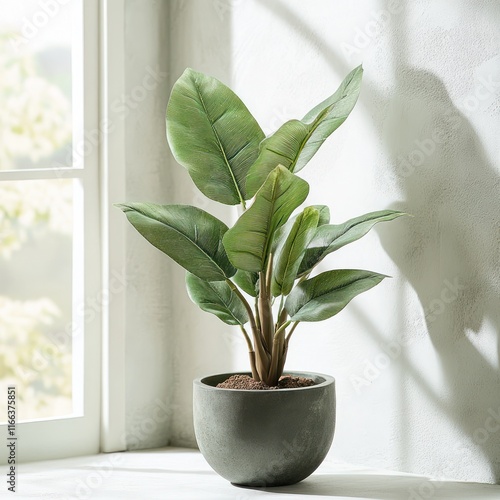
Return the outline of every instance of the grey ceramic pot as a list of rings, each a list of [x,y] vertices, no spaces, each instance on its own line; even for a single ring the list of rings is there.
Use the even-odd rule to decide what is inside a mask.
[[[264,487],[290,485],[305,479],[322,463],[330,448],[333,439],[335,424],[335,381],[333,377],[315,373],[287,372],[287,374],[312,378],[317,385],[302,388],[261,391],[217,388],[217,384],[227,379],[232,373],[204,377],[194,381],[194,426],[197,442],[201,452],[211,467],[224,478],[237,485]]]

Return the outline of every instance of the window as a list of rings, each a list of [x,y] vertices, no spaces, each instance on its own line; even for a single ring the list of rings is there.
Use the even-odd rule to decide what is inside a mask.
[[[98,111],[98,29],[99,25],[98,4],[96,0],[55,0],[50,2],[26,1],[9,3],[0,21],[0,221],[0,422],[5,422],[8,385],[17,387],[17,418],[23,461],[98,452],[100,439],[101,355],[100,339],[102,309],[99,174]]]

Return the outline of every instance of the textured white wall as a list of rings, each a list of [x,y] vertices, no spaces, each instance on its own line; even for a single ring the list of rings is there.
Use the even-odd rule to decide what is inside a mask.
[[[322,269],[333,267],[367,268],[392,275],[392,279],[356,299],[341,315],[321,324],[300,325],[291,345],[287,368],[319,371],[335,375],[338,385],[338,427],[331,455],[356,463],[468,480],[497,482],[500,478],[499,266],[500,260],[500,161],[499,123],[500,111],[500,5],[494,1],[383,1],[275,0],[178,0],[169,3],[169,64],[172,83],[187,66],[209,73],[235,88],[268,133],[288,118],[300,118],[314,105],[332,92],[351,68],[363,61],[365,75],[361,99],[352,116],[329,140],[302,174],[312,184],[308,203],[328,203],[335,223],[362,213],[385,208],[398,208],[412,213],[414,218],[383,224],[370,235],[330,257]],[[194,309],[183,291],[175,292],[175,325],[170,337],[175,343],[172,443],[194,445],[191,420],[191,379],[202,374],[248,368],[244,343],[218,320]],[[175,202],[194,203],[210,210],[215,206],[197,194],[184,170],[172,163]],[[177,269],[172,273],[174,287],[182,285],[183,273]],[[231,221],[231,211],[215,207],[218,216]],[[144,168],[154,168],[145,156]]]
[[[172,363],[174,346],[172,338],[175,332],[170,326],[172,321],[172,298],[170,282],[170,264],[167,258],[150,245],[129,224],[127,237],[126,354],[126,438],[128,448],[133,449],[163,446],[167,444],[172,407],[170,386],[173,378]],[[167,53],[168,45],[166,25],[168,15],[166,2],[127,0],[125,33],[126,39],[125,67],[126,93],[120,101],[115,103],[117,113],[125,120],[126,140],[125,148],[127,176],[126,185],[126,200],[171,203],[171,182],[168,164],[168,149],[165,138],[165,110],[169,92],[167,65],[168,60]]]

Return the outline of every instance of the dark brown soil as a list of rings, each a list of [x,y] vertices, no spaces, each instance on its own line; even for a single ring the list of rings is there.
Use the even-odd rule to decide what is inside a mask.
[[[258,382],[247,375],[233,375],[223,382],[217,385],[218,388],[254,390],[274,390],[281,389],[306,387],[314,385],[316,384],[313,380],[308,378],[285,375],[280,378],[277,386],[268,386],[262,382]]]

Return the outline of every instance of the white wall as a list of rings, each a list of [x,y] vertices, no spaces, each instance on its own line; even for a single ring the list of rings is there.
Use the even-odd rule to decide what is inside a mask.
[[[171,412],[171,390],[174,329],[170,328],[172,319],[171,308],[170,264],[167,258],[136,233],[132,226],[128,225],[127,242],[126,348],[126,441],[129,449],[157,447],[167,445]],[[165,138],[165,110],[169,92],[167,66],[168,58],[166,52],[168,48],[166,25],[168,15],[166,2],[127,0],[125,29],[126,43],[125,65],[126,93],[116,108],[125,122],[126,140],[125,149],[127,174],[126,185],[126,200],[171,203],[171,177],[168,166],[168,149]]]
[[[311,184],[309,203],[328,203],[335,223],[374,209],[397,208],[411,212],[415,218],[386,223],[361,241],[336,253],[322,266],[366,268],[393,275],[393,279],[358,298],[337,317],[321,324],[300,325],[292,342],[287,368],[320,371],[336,376],[338,387],[338,425],[331,456],[362,464],[477,481],[500,480],[500,387],[498,339],[499,328],[500,186],[499,182],[500,6],[494,1],[335,2],[326,0],[245,0],[185,0],[170,2],[170,69],[174,81],[187,66],[212,74],[234,88],[268,133],[288,118],[299,118],[334,90],[350,69],[363,61],[365,73],[362,95],[355,112],[324,146],[302,174]],[[175,409],[172,430],[172,443],[194,445],[191,420],[191,378],[207,373],[247,368],[244,343],[216,319],[194,309],[184,292],[176,293]],[[176,201],[212,208],[212,204],[196,194],[183,170],[172,163]],[[182,282],[182,271],[174,271],[175,284]],[[218,216],[231,217],[219,209]]]

